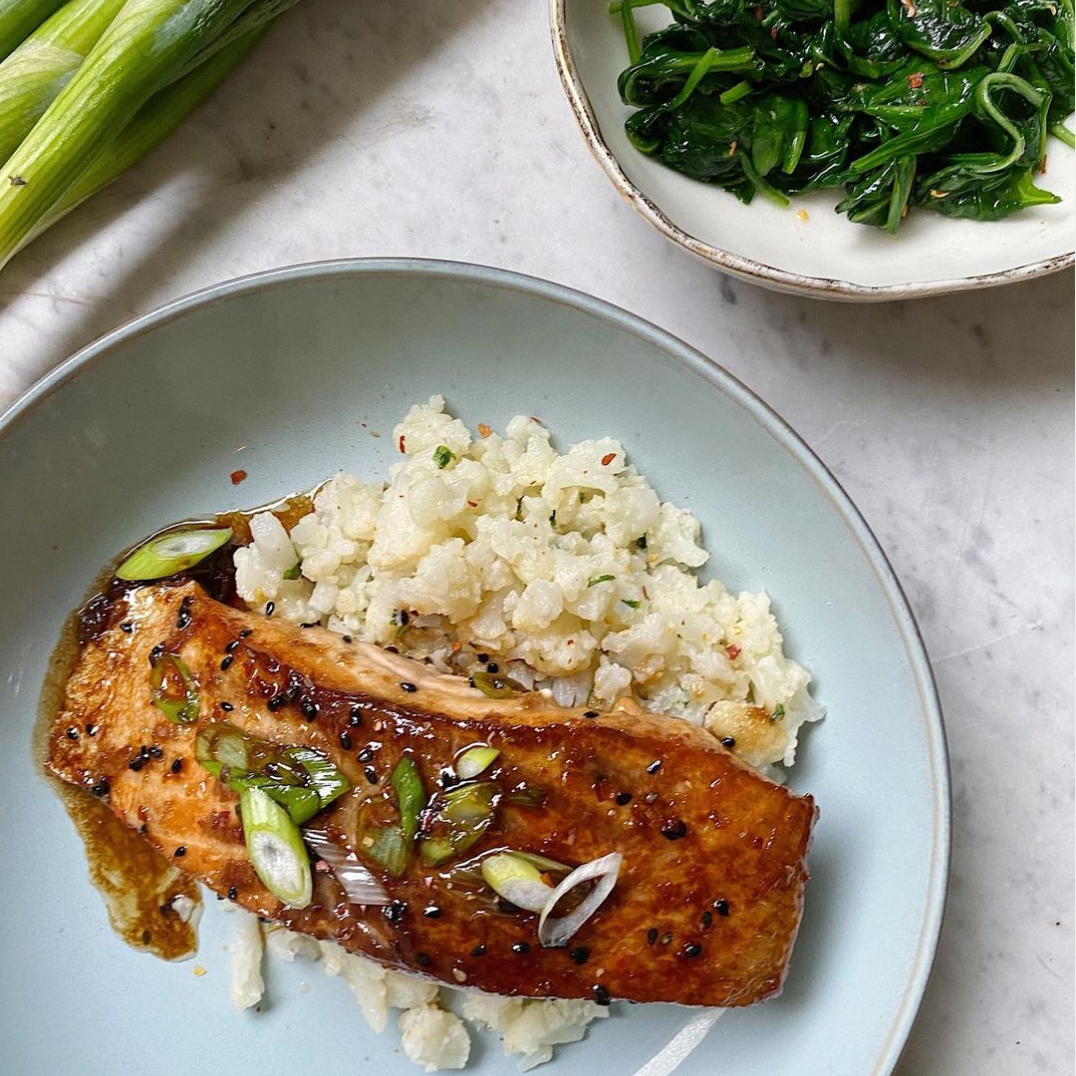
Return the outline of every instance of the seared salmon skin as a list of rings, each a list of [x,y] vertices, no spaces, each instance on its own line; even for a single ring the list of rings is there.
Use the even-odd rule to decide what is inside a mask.
[[[542,694],[499,688],[495,693],[392,653],[324,630],[234,608],[209,596],[197,581],[181,580],[118,589],[84,621],[80,651],[50,738],[47,769],[105,799],[117,816],[203,885],[254,913],[396,968],[496,994],[724,1006],[747,1006],[780,992],[801,917],[815,804],[740,764],[708,731],[677,719],[634,712],[560,708]],[[355,905],[325,862],[315,862],[312,900],[303,908],[288,907],[261,883],[247,854],[236,792],[198,761],[195,737],[218,721],[280,748],[311,747],[332,762],[351,786],[309,823],[355,855],[385,888],[388,904]],[[492,850],[526,851],[574,867],[617,851],[624,859],[611,895],[562,948],[539,944],[536,914],[507,904],[483,884],[474,864]],[[461,781],[454,768],[461,752],[477,743],[498,753],[481,776],[489,822],[464,853],[433,863],[416,854],[392,873],[372,857],[370,835],[399,817],[400,790],[390,780],[401,759],[409,757],[429,799],[415,840],[418,847],[441,801]],[[152,678],[164,655],[176,658],[187,675],[184,709],[168,711],[155,702]]]

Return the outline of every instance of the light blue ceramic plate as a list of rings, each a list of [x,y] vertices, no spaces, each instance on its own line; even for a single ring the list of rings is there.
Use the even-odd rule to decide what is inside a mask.
[[[411,403],[440,391],[465,421],[499,426],[517,412],[539,414],[564,442],[600,433],[618,436],[664,497],[693,510],[703,521],[713,571],[735,588],[769,588],[794,656],[809,666],[830,716],[811,730],[791,784],[815,795],[821,808],[803,925],[784,995],[762,1006],[726,1014],[678,1071],[685,1076],[882,1076],[894,1066],[925,987],[942,914],[949,840],[947,768],[941,720],[927,662],[906,602],[878,546],[846,495],[789,427],[716,364],[630,314],[557,286],[497,271],[442,263],[371,261],[300,266],[221,285],[134,322],[84,350],[35,387],[0,422],[0,502],[7,508],[0,560],[0,826],[5,868],[0,874],[0,905],[5,912],[0,983],[0,1068],[14,1076],[183,1076],[211,1071],[250,1076],[310,1071],[414,1074],[393,1029],[379,1038],[369,1033],[347,989],[310,966],[274,966],[266,1011],[234,1014],[228,1000],[227,918],[212,903],[203,922],[202,975],[127,949],[111,932],[70,821],[33,763],[30,738],[46,663],[63,621],[102,564],[124,546],[169,521],[262,502],[313,484],[340,468],[381,476],[393,458],[390,428]],[[692,1014],[672,1006],[620,1006],[545,1071],[628,1076],[661,1050]],[[476,1042],[472,1071],[486,1074],[516,1071],[493,1039]],[[250,475],[238,489],[228,479],[238,466]]]

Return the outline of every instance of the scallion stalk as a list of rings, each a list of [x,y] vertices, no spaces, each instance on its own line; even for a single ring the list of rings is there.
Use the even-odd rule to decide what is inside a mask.
[[[191,568],[232,538],[231,528],[200,528],[172,531],[149,540],[138,548],[123,561],[115,573],[119,579],[130,581],[147,581],[166,577]]]
[[[289,6],[295,0],[128,0],[83,64],[4,165],[5,182],[0,185],[0,267],[5,263],[153,95],[226,46]]]
[[[29,36],[0,63],[0,162],[7,160],[48,107],[72,77],[123,5],[126,0],[70,0]]]
[[[244,838],[251,863],[258,877],[270,892],[289,907],[300,909],[308,906],[312,898],[312,877],[309,858],[299,830],[285,809],[260,788],[248,787],[241,792],[240,811]]]
[[[38,27],[50,17],[60,5],[63,0],[0,0],[0,60],[4,59],[13,51]]]

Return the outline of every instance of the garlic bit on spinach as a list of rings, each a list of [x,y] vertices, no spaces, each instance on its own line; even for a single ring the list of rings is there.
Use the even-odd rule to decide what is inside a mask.
[[[656,0],[614,0],[609,9],[622,21],[631,62],[618,79],[622,101],[637,110],[626,121],[627,136],[638,150],[693,178],[718,185],[748,203],[758,193],[786,205],[790,196],[822,188],[844,188],[837,210],[853,221],[896,231],[912,207],[973,220],[997,220],[1029,206],[1059,202],[1058,196],[1036,187],[1033,176],[1044,171],[1048,132],[1072,148],[1075,136],[1063,123],[1074,111],[1073,0],[719,0],[665,0],[675,24],[639,40],[632,11]]]

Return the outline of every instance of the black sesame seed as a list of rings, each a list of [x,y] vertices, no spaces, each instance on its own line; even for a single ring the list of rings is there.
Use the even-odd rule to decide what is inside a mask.
[[[616,799],[616,803],[621,806],[627,805],[632,799],[632,794],[624,791],[617,793]]]
[[[481,663],[487,663],[490,659],[488,654],[484,653],[479,653],[477,656],[477,660]]]
[[[151,940],[152,936],[151,932],[148,930],[143,930],[141,936],[143,944],[149,944]]]
[[[368,766],[364,770],[364,775],[367,781],[371,784],[377,784],[378,780],[377,774],[373,767]]]
[[[491,674],[495,674],[499,672],[499,665],[495,662],[491,661],[487,663],[487,672]]]
[[[146,745],[142,745],[139,750],[138,754],[144,761],[149,759],[149,750]]]
[[[275,712],[280,710],[285,705],[286,701],[283,695],[277,695],[270,698],[267,702],[267,707],[270,712]]]
[[[383,908],[383,913],[385,917],[390,923],[395,924],[400,922],[406,913],[408,906],[406,902],[396,899],[391,902]]]
[[[366,746],[358,752],[356,759],[361,763],[369,762],[374,757],[374,750],[370,746]]]
[[[442,771],[439,778],[439,782],[442,788],[447,790],[460,784],[462,780],[458,775],[448,771]]]
[[[401,682],[400,685],[401,689],[408,693],[415,693],[418,689],[416,685],[412,683],[408,682]]]
[[[318,621],[313,622],[304,622],[300,624],[300,627],[304,629],[311,628],[316,626],[320,626]]]
[[[253,630],[249,628],[244,628],[239,631],[239,637],[244,639],[250,636],[253,632]]]
[[[149,756],[155,759],[159,759],[163,757],[163,750],[159,746],[155,745],[148,748],[148,754]]]
[[[221,710],[225,712],[231,712],[234,710],[234,706],[229,702],[225,701],[221,701],[219,704]]]
[[[240,640],[236,639],[231,641],[226,645],[225,650],[226,654],[232,654],[241,645]]]
[[[686,835],[687,829],[686,824],[680,819],[675,822],[665,827],[661,831],[662,835],[671,841],[682,839]]]
[[[422,967],[428,967],[432,962],[428,954],[421,952],[415,952],[415,959],[417,964]]]
[[[586,963],[589,958],[590,952],[588,948],[582,946],[578,946],[571,949],[568,954],[573,963],[577,965],[582,965]]]
[[[592,993],[593,999],[598,1005],[607,1006],[611,1004],[611,997],[607,989],[601,983],[592,985]]]
[[[89,723],[85,725],[85,731],[87,735],[92,736],[96,735],[98,728],[97,724]]]
[[[647,539],[645,535],[644,535],[636,539],[636,547],[642,550],[647,550]]]
[[[423,910],[424,917],[432,919],[440,918],[442,914],[442,910],[436,905],[430,905]]]
[[[583,717],[590,719],[597,718],[600,712],[592,710],[588,710],[584,712]]]
[[[731,750],[736,744],[735,737],[728,736],[721,738],[720,743],[726,748]]]
[[[180,846],[175,849],[173,855],[177,858],[181,858],[186,855],[186,850],[185,846]]]
[[[349,713],[348,724],[352,727],[359,726],[362,722],[362,717],[361,708],[356,704],[351,707]]]
[[[526,942],[517,942],[512,944],[511,948],[512,952],[518,955],[524,955],[530,951],[530,945]]]
[[[469,676],[468,679],[468,683],[471,688],[475,688],[476,686],[475,680],[473,676]]]
[[[393,645],[389,645],[384,648],[387,652],[395,654],[399,653],[399,648]]]
[[[352,747],[352,740],[349,734],[345,731],[340,733],[339,740],[341,747],[345,750],[350,750]]]
[[[649,774],[656,774],[661,768],[662,764],[662,760],[653,760],[646,768],[646,772]]]
[[[138,832],[144,836],[148,831],[148,826],[146,823],[142,823],[138,828]]]
[[[227,671],[233,663],[234,659],[233,655],[228,655],[221,661],[220,666],[221,671]]]
[[[177,757],[172,763],[170,768],[173,774],[177,774],[181,771],[183,763],[183,758]]]
[[[726,917],[730,915],[730,908],[727,900],[722,898],[714,901],[712,906],[719,916]]]
[[[342,636],[344,642],[349,644],[353,641],[351,636],[346,634]]]
[[[238,896],[238,891],[237,887],[233,885],[229,889],[227,895],[229,900],[236,900]]]
[[[471,950],[470,956],[475,957],[481,957],[485,955],[487,951],[486,946],[480,944]]]
[[[647,941],[650,946],[654,945],[658,939],[659,931],[655,928],[650,928],[647,933]]]
[[[99,797],[103,797],[108,795],[110,791],[110,784],[108,780],[103,778],[91,787],[92,794]]]
[[[66,737],[70,740],[77,740],[80,734],[78,728],[73,725],[66,730]]]
[[[686,958],[695,958],[701,955],[702,951],[702,946],[696,943],[690,943],[684,947],[683,953]]]
[[[701,917],[701,920],[704,927],[708,927],[712,925],[713,919],[712,913],[709,911],[704,911]]]
[[[304,699],[300,704],[300,710],[305,717],[312,720],[316,718],[318,713],[318,707],[316,703],[309,699]]]
[[[133,630],[133,624],[129,621],[125,621],[120,624],[120,629],[125,633],[131,633]]]
[[[145,760],[141,756],[137,756],[131,760],[128,765],[130,770],[137,772],[141,770],[145,764]]]
[[[275,610],[275,604],[273,601],[269,601],[266,605],[265,610],[265,615],[271,617]]]
[[[151,650],[148,656],[151,666],[155,665],[159,662],[165,651],[163,644],[156,644]]]

